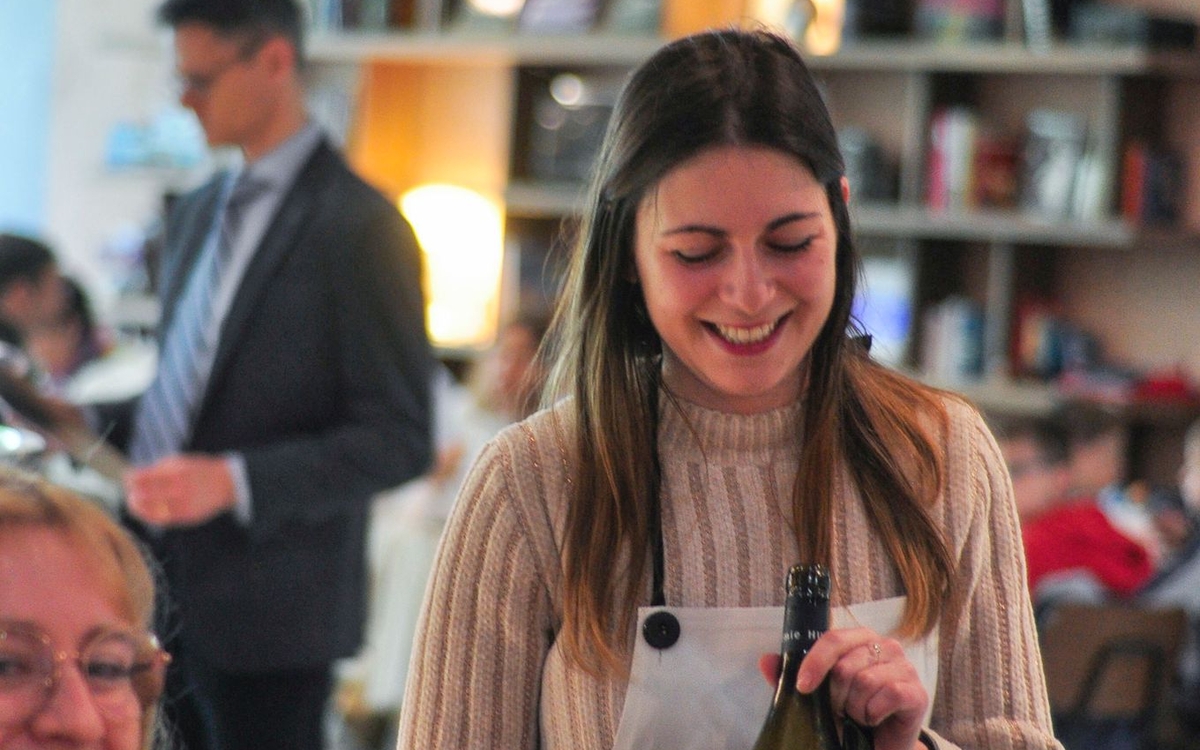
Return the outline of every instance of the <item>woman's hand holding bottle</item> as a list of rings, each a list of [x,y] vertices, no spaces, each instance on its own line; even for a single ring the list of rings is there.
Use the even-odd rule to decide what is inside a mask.
[[[834,715],[848,717],[873,732],[873,750],[911,750],[925,748],[918,738],[930,699],[916,671],[897,641],[880,636],[872,629],[861,627],[826,631],[817,641],[802,661],[797,677],[797,688],[804,693],[813,692],[828,676],[831,708]],[[779,674],[780,658],[778,654],[766,654],[760,661],[760,668],[767,679],[773,683]]]

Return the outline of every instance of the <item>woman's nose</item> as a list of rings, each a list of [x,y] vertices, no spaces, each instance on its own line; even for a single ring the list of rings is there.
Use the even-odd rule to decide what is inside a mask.
[[[77,665],[68,660],[60,664],[57,677],[49,689],[45,702],[33,718],[32,726],[34,733],[39,736],[57,738],[68,738],[76,742],[95,742],[103,737],[105,729],[103,717],[88,684]]]
[[[723,301],[738,311],[748,314],[759,313],[773,299],[776,289],[775,282],[768,264],[754,248],[737,249],[734,254],[721,288]]]

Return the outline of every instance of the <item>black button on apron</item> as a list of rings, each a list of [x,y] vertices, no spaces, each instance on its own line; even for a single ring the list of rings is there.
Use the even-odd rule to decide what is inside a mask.
[[[660,611],[648,616],[643,625],[642,632],[647,643],[655,649],[664,650],[670,648],[678,641],[681,631],[680,623],[676,617],[667,611]]]

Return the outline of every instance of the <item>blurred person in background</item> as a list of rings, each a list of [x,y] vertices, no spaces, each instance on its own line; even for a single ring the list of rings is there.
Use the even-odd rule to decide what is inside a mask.
[[[1185,434],[1182,461],[1178,476],[1178,494],[1172,526],[1178,534],[1174,548],[1161,569],[1139,594],[1139,601],[1149,606],[1162,607],[1179,606],[1188,613],[1189,631],[1187,642],[1181,653],[1176,679],[1173,683],[1175,704],[1184,720],[1193,732],[1200,733],[1200,419],[1190,425]]]
[[[1114,407],[1086,401],[1069,400],[1056,409],[1053,417],[1062,427],[1068,444],[1068,463],[1071,474],[1070,493],[1077,495],[1098,496],[1107,490],[1120,489],[1128,480],[1128,449],[1129,445],[1128,426]]]
[[[521,315],[501,327],[494,345],[472,369],[467,379],[478,411],[484,415],[493,415],[498,426],[503,426],[532,414],[538,403],[545,377],[544,366],[536,357],[549,326],[549,314],[533,311]],[[466,458],[473,460],[473,453]]]
[[[112,340],[107,331],[97,323],[89,297],[79,282],[69,277],[63,277],[64,294],[59,312],[49,320],[33,327],[27,337],[27,347],[29,354],[45,376],[45,387],[54,392],[62,392],[75,374],[86,365],[104,356],[112,348]]]
[[[536,357],[549,325],[548,315],[531,310],[502,325],[492,346],[470,364],[462,385],[443,367],[434,388],[437,461],[428,474],[376,499],[371,524],[372,596],[366,639],[362,653],[344,670],[340,706],[371,747],[395,746],[395,728],[407,678],[411,648],[421,604],[436,549],[460,485],[479,452],[502,428],[531,414],[537,404],[545,378],[544,366]]]
[[[33,328],[51,323],[61,309],[64,292],[58,261],[53,251],[46,243],[30,237],[9,233],[0,233],[0,364],[12,374],[35,383],[40,382],[40,374],[26,350],[27,339]]]
[[[1100,508],[1114,525],[1126,535],[1138,541],[1149,553],[1155,566],[1159,565],[1168,552],[1168,541],[1164,539],[1155,519],[1155,509],[1151,507],[1149,489],[1144,482],[1132,481],[1129,475],[1129,425],[1116,408],[1105,404],[1072,399],[1057,409],[1054,417],[1065,430],[1068,447],[1068,462],[1071,474],[1069,495],[1095,498]]]
[[[1167,486],[1156,486],[1148,489],[1147,507],[1152,516],[1159,538],[1162,542],[1164,551],[1159,573],[1160,577],[1170,576],[1175,569],[1183,565],[1200,551],[1200,419],[1188,425],[1183,435],[1181,461],[1174,483]]]
[[[1154,569],[1149,551],[1138,541],[1116,526],[1100,507],[1095,496],[1075,494],[1066,426],[1054,417],[1031,416],[994,421],[998,442],[1009,470],[1021,525],[1030,591],[1039,612],[1063,599],[1093,601],[1132,596],[1150,577]]]
[[[78,421],[79,417],[69,404],[51,401],[39,402],[40,393],[49,393],[50,381],[28,350],[28,340],[36,329],[51,324],[61,311],[65,294],[58,260],[49,245],[34,238],[8,233],[0,233],[0,394],[0,416],[6,424],[45,430],[56,420]]]
[[[432,461],[430,383],[434,360],[426,335],[421,253],[412,230],[390,201],[355,175],[307,111],[303,81],[303,13],[296,0],[167,0],[158,7],[158,20],[172,29],[181,103],[195,113],[210,145],[237,147],[243,162],[176,201],[166,222],[158,285],[162,305],[157,376],[136,402],[107,409],[113,441],[126,446],[134,468],[125,475],[126,509],[165,569],[175,626],[169,634],[168,710],[188,750],[322,750],[335,661],[355,654],[361,644],[366,606],[366,530],[371,497],[426,472]]]
[[[0,233],[0,341],[19,347],[23,346],[25,339],[33,328],[52,322],[61,309],[64,296],[64,285],[55,254],[47,244],[36,239],[9,233]]]
[[[68,491],[8,467],[0,465],[0,750],[95,748],[106,750],[150,750],[162,735],[157,713],[167,659],[150,630],[154,617],[155,587],[149,566],[131,536],[96,505]]]

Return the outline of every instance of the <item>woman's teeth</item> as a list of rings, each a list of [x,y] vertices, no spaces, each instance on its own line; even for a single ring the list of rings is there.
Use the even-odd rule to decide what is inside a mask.
[[[765,340],[775,329],[778,322],[774,322],[751,328],[726,326],[719,324],[714,324],[715,329],[722,338],[734,344],[752,344]]]

